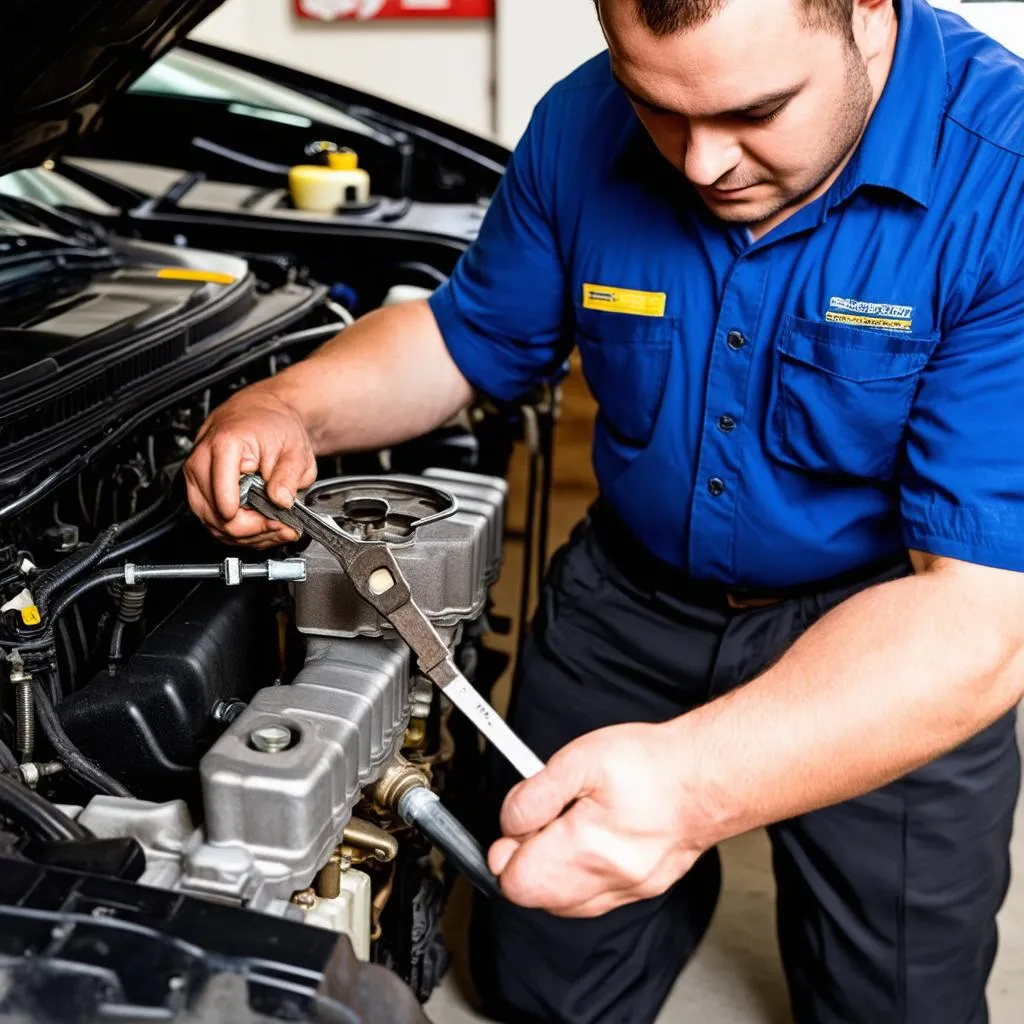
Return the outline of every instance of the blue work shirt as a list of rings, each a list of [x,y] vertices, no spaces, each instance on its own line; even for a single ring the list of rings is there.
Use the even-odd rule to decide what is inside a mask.
[[[755,242],[742,226],[720,223],[651,143],[601,53],[554,88],[538,105],[472,247],[430,303],[451,355],[470,383],[501,400],[513,400],[562,365],[575,345],[599,409],[592,456],[601,494],[650,552],[692,576],[742,587],[776,587],[813,583],[913,549],[1011,570],[1024,566],[1024,63],[955,14],[937,11],[922,0],[900,0],[898,41],[889,79],[857,151],[828,192]]]

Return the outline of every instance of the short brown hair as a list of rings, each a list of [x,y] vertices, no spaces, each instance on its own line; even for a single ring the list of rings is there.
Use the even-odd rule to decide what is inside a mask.
[[[639,18],[652,33],[658,36],[666,36],[704,24],[725,7],[730,0],[632,0]],[[852,35],[853,0],[794,0],[802,5],[806,21],[811,27],[837,31],[844,35]]]

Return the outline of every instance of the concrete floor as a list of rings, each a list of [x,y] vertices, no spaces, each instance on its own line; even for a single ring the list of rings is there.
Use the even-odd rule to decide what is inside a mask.
[[[767,837],[760,831],[735,839],[721,847],[724,875],[722,895],[713,924],[699,950],[679,980],[657,1024],[789,1024],[788,1000],[775,940],[774,888]],[[555,463],[555,489],[552,509],[551,544],[557,547],[582,515],[595,493],[589,451],[594,408],[577,371],[567,382]],[[991,1024],[1019,1024],[1024,1018],[1024,874],[1014,881],[1000,918],[1001,947],[989,987]],[[465,995],[464,926],[467,918],[468,892],[457,886],[448,914],[448,931],[457,964],[425,1009],[432,1024],[469,1024],[488,1020],[472,1011]],[[520,550],[513,536],[522,525],[525,465],[520,453],[511,476],[508,525],[510,532],[505,570],[495,595],[501,613],[513,615],[517,606]],[[1014,842],[1015,863],[1024,865],[1024,817],[1019,809],[1020,826]],[[501,710],[506,695],[500,687],[494,701]]]

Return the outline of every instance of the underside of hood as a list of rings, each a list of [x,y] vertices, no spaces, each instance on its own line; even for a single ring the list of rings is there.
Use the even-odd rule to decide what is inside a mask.
[[[22,167],[35,165],[57,154],[65,144],[95,128],[103,105],[123,90],[223,2],[219,0],[5,0],[0,35],[0,174]]]

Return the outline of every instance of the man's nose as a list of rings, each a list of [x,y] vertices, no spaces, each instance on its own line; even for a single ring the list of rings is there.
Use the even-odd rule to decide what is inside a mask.
[[[731,134],[713,126],[690,123],[685,144],[684,169],[687,178],[696,186],[711,187],[728,175],[742,160],[741,148]]]

